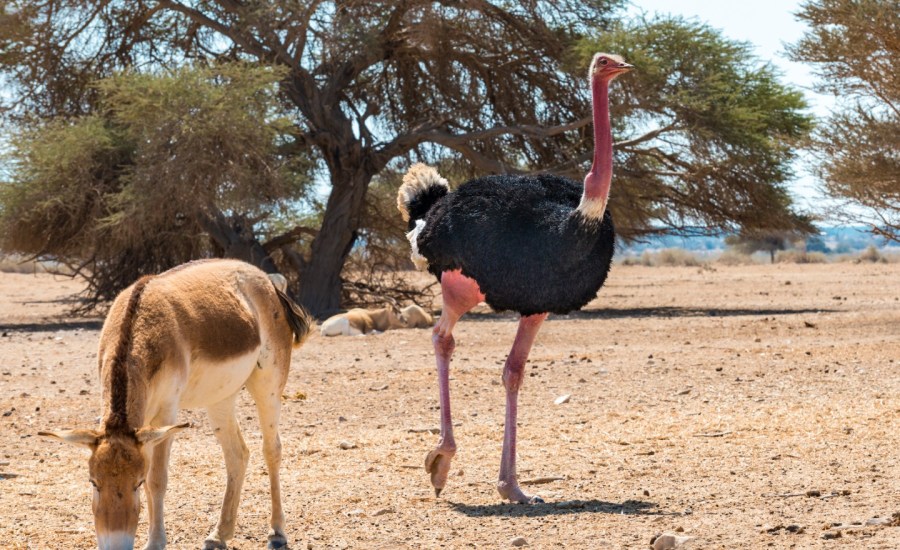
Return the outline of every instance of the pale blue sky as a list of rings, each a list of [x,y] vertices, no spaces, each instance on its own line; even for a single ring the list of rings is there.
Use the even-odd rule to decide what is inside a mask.
[[[804,90],[809,100],[812,110],[819,114],[826,114],[832,102],[830,97],[813,93],[811,89],[815,79],[807,65],[791,62],[785,52],[785,45],[797,42],[806,30],[806,25],[793,16],[800,8],[801,0],[761,0],[745,1],[723,0],[632,0],[627,14],[634,16],[644,13],[651,17],[654,13],[678,15],[705,23],[721,31],[727,37],[751,43],[760,59],[771,63],[784,73],[784,80]]]

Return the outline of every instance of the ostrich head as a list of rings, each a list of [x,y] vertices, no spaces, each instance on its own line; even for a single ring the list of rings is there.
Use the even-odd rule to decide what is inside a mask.
[[[632,69],[633,65],[626,63],[622,57],[618,55],[602,53],[596,53],[593,59],[590,68],[590,78],[598,78],[609,81],[626,72]]]

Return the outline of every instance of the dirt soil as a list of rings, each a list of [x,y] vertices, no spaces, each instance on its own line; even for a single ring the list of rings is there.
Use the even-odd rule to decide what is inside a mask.
[[[291,548],[506,548],[519,536],[532,548],[646,548],[655,534],[668,531],[693,538],[686,548],[827,548],[894,549],[899,547],[900,471],[900,264],[838,264],[687,268],[615,267],[599,298],[582,313],[552,318],[544,325],[532,353],[520,399],[519,473],[527,491],[540,493],[548,503],[530,506],[504,504],[494,488],[503,430],[502,364],[516,329],[514,316],[478,310],[459,323],[451,383],[458,450],[447,489],[436,499],[423,468],[424,456],[437,440],[438,403],[429,330],[407,330],[362,337],[312,338],[294,357],[282,422],[285,455],[282,475]],[[95,352],[100,320],[65,318],[66,298],[80,287],[50,275],[0,274],[0,548],[95,548],[85,450],[35,436],[38,430],[92,426],[100,412]],[[203,410],[182,412],[196,427],[178,436],[173,448],[166,516],[170,548],[198,548],[217,518],[224,486],[224,464]],[[240,420],[252,455],[233,547],[247,550],[265,547],[269,496],[254,408],[245,394],[240,403]],[[138,532],[138,546],[146,540],[146,509]],[[557,406],[553,401],[567,393],[571,400]]]

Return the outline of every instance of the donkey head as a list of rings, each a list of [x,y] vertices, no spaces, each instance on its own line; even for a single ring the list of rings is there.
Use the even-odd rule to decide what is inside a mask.
[[[94,515],[99,550],[132,550],[141,507],[139,490],[146,478],[152,449],[155,444],[189,426],[189,423],[164,427],[147,427],[136,430],[117,431],[73,430],[54,432],[38,432],[43,436],[51,437],[90,449],[89,470],[89,480],[93,489],[92,507]]]

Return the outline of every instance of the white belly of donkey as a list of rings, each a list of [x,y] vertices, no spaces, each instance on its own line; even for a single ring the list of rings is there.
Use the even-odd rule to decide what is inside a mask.
[[[240,390],[258,364],[260,356],[260,348],[250,353],[223,360],[213,361],[199,358],[191,365],[185,390],[181,395],[180,408],[202,408],[215,404]]]

